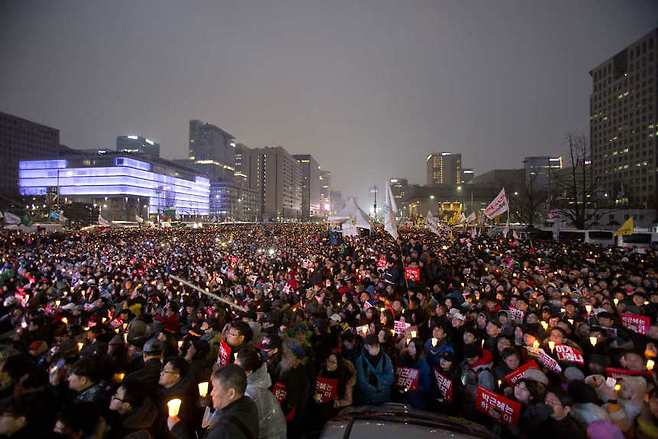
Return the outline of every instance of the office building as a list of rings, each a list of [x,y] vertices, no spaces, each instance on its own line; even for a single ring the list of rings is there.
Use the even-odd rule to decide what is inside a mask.
[[[427,183],[429,185],[443,184],[456,186],[462,184],[462,172],[461,153],[442,152],[429,154],[426,159]]]
[[[465,168],[467,169],[462,169],[462,182],[463,184],[467,184],[471,182],[474,179],[475,175],[475,170],[471,168]]]
[[[235,149],[236,144],[234,136],[222,129],[214,125],[198,120],[190,120],[189,125],[189,158],[194,164],[195,169],[203,171],[211,181],[233,181],[234,177]]]
[[[3,154],[3,158],[0,164],[0,194],[6,199],[14,199],[19,195],[18,178],[19,161],[37,158],[57,158],[60,151],[59,130],[49,127],[12,115],[0,112],[0,150]]]
[[[590,130],[591,156],[594,178],[599,187],[600,197],[608,207],[658,208],[658,197],[656,179],[658,167],[657,157],[658,127],[657,106],[658,98],[657,49],[658,27],[591,70],[592,90],[590,101]]]
[[[79,152],[69,152],[54,160],[20,160],[19,165],[19,179],[20,195],[36,197],[46,196],[52,188],[57,192],[61,203],[74,202],[88,203],[100,207],[102,216],[109,220],[121,220],[134,221],[137,216],[143,218],[173,210],[177,215],[192,216],[207,216],[209,212],[210,181],[196,174],[194,170],[160,159],[139,159],[117,152],[102,155]]]
[[[281,146],[256,148],[257,158],[256,173],[257,189],[261,216],[264,221],[279,221],[289,219],[300,219],[302,210],[302,195],[301,191],[302,177],[301,169],[296,159]]]
[[[119,152],[133,154],[140,154],[156,159],[160,157],[160,144],[155,141],[145,137],[134,135],[128,135],[126,136],[118,136],[116,142],[116,150]]]
[[[408,186],[408,180],[404,178],[390,178],[389,182],[391,189],[392,194],[396,202],[396,205],[400,205],[400,204],[406,195],[407,190]]]
[[[331,189],[332,185],[331,180],[331,172],[327,170],[320,170],[319,176],[320,184],[320,216],[326,216],[331,209]]]
[[[563,162],[562,157],[538,156],[531,157],[526,157],[523,162],[524,164],[524,180],[527,187],[532,189],[532,191],[550,191],[552,187],[553,177],[557,171],[563,168]]]
[[[302,203],[302,217],[306,219],[321,215],[321,193],[320,166],[311,154],[294,154],[293,156],[297,161],[301,170],[302,179],[301,183]]]

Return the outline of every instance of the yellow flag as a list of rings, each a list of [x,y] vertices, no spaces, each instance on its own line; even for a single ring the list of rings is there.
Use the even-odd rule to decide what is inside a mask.
[[[614,236],[625,236],[634,233],[634,221],[632,216],[631,215],[624,223],[613,235]]]

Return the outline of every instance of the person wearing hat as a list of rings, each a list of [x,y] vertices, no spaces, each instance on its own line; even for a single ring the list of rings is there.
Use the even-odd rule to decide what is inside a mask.
[[[461,381],[465,389],[466,400],[471,403],[475,400],[476,390],[479,385],[489,390],[493,391],[495,387],[495,379],[492,371],[493,361],[493,355],[488,351],[482,350],[479,344],[474,343],[465,345],[463,351],[464,360],[461,365],[462,371],[462,376]]]
[[[151,396],[156,397],[158,392],[158,386],[162,364],[161,359],[163,350],[162,343],[156,338],[152,338],[145,342],[142,352],[144,366],[143,367],[129,374],[125,377],[124,381],[132,381],[140,383],[148,391]]]
[[[277,334],[264,334],[260,343],[257,345],[266,362],[269,375],[272,382],[277,382],[280,369],[280,363],[282,358],[281,347],[282,344],[281,339]]]
[[[389,356],[382,351],[378,337],[372,334],[365,337],[364,346],[361,355],[356,359],[357,383],[357,393],[356,398],[359,403],[364,404],[382,404],[391,400],[391,392],[393,384],[395,380],[393,364]]]

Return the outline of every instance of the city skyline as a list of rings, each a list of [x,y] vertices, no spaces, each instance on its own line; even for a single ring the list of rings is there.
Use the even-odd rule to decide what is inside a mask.
[[[238,141],[255,148],[282,144],[291,154],[310,153],[331,173],[334,187],[368,204],[368,187],[394,176],[407,177],[410,183],[423,183],[425,154],[445,150],[463,154],[463,165],[479,174],[494,168],[521,167],[523,156],[562,154],[564,136],[570,131],[588,133],[590,70],[654,28],[658,5],[651,2],[564,2],[530,6],[515,2],[499,3],[499,9],[485,11],[475,2],[415,2],[413,9],[390,2],[334,2],[330,4],[284,1],[275,6],[266,4],[214,5],[195,8],[158,2],[156,9],[148,2],[120,7],[98,3],[5,2],[1,7],[0,53],[13,63],[0,74],[0,110],[61,129],[61,142],[80,149],[115,143],[116,135],[148,133],[160,142],[163,158],[184,158],[187,153],[187,125],[190,119],[203,119],[233,133]],[[121,32],[107,24],[121,22]]]

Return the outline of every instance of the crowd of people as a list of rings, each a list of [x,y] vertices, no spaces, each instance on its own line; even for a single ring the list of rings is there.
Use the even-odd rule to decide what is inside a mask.
[[[345,407],[396,402],[430,412],[461,417],[483,424],[503,438],[658,438],[658,398],[654,365],[658,343],[658,281],[656,252],[612,248],[443,229],[437,233],[418,227],[400,228],[398,241],[379,229],[354,237],[339,238],[324,225],[302,224],[211,225],[198,229],[110,229],[39,236],[15,232],[0,232],[0,434],[14,438],[316,438],[326,423]]]

